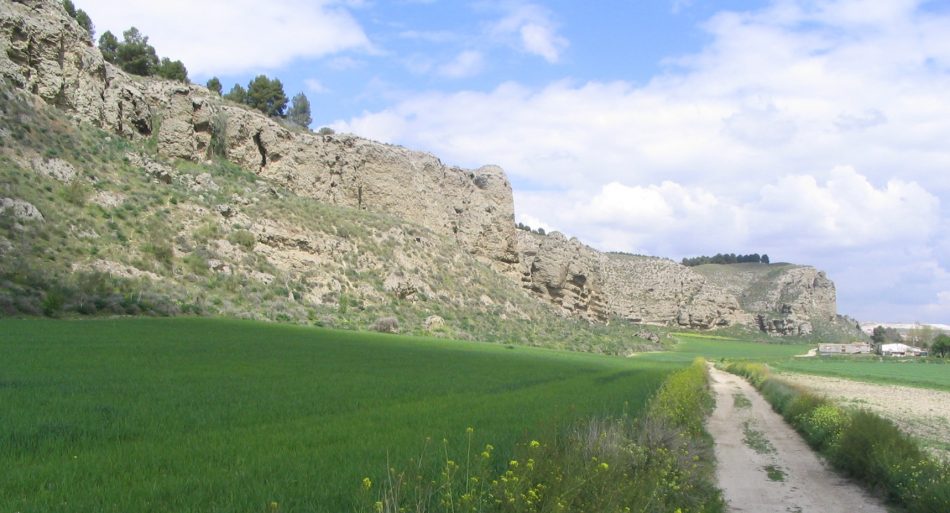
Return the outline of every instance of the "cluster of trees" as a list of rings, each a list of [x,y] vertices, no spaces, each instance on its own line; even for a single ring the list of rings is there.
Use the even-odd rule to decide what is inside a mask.
[[[126,72],[142,76],[157,76],[171,80],[176,80],[188,83],[187,69],[180,60],[173,61],[168,58],[159,58],[154,47],[148,43],[148,37],[143,34],[135,27],[131,28],[123,32],[123,38],[120,42],[115,35],[108,30],[100,36],[98,46],[105,60],[118,66]]]
[[[516,224],[516,228],[522,230],[534,233],[541,235],[547,235],[544,229],[539,227],[536,230],[525,224],[520,222]]]
[[[218,77],[212,77],[206,84],[209,90],[213,91],[229,100],[250,106],[272,117],[282,118],[302,127],[308,127],[312,122],[310,102],[304,93],[300,92],[291,99],[289,109],[287,108],[288,100],[281,82],[277,77],[272,79],[264,75],[259,75],[248,83],[246,88],[236,83],[227,94],[223,94],[222,85]]]
[[[872,330],[871,339],[876,345],[894,343],[902,343],[904,340],[901,334],[894,328],[887,328],[879,325]]]
[[[745,255],[737,255],[733,253],[727,254],[718,253],[713,256],[701,256],[689,258],[684,257],[681,262],[683,266],[695,266],[707,264],[725,264],[748,263],[759,263],[770,264],[769,256],[766,253],[761,255],[757,253]]]
[[[134,26],[123,32],[121,41],[108,30],[99,37],[98,47],[105,60],[119,67],[126,72],[142,76],[158,76],[162,78],[189,83],[187,70],[182,61],[159,57],[155,49],[149,42],[149,38],[143,34]],[[246,88],[236,83],[227,94],[223,94],[221,81],[215,76],[207,82],[207,87],[225,98],[257,109],[269,116],[284,119],[298,126],[308,128],[312,121],[310,102],[304,93],[300,92],[289,101],[280,79],[259,75],[248,83]],[[63,0],[63,6],[69,16],[73,18],[94,37],[94,29],[92,21],[88,14],[81,9],[77,9],[71,0]],[[329,129],[321,129],[321,134],[334,133]]]
[[[936,337],[930,348],[931,354],[935,356],[944,357],[950,355],[950,335],[942,334]]]
[[[80,26],[84,28],[89,34],[91,40],[94,36],[94,26],[90,17],[83,9],[77,9],[71,0],[63,0],[63,6],[69,16],[76,20]]]

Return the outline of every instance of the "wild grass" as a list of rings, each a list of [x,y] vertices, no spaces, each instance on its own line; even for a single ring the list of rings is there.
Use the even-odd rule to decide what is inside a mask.
[[[866,410],[845,409],[824,398],[771,376],[767,366],[760,364],[738,362],[726,364],[726,370],[748,378],[772,405],[813,447],[826,456],[835,467],[871,489],[884,495],[888,500],[913,512],[934,513],[950,511],[950,464],[937,461],[928,455],[907,435],[901,432],[892,422]]]
[[[419,454],[426,442],[459,455],[469,442],[464,429],[473,426],[472,446],[495,445],[495,463],[518,458],[516,443],[533,438],[554,444],[565,429],[584,417],[637,417],[667,376],[682,365],[526,348],[227,320],[138,318],[73,321],[0,319],[0,467],[15,472],[0,472],[0,511],[150,512],[265,511],[273,501],[281,511],[351,512],[362,477]]]
[[[702,428],[702,420],[712,407],[712,400],[706,387],[705,362],[699,361],[688,368],[671,375],[659,389],[643,414],[637,418],[626,416],[618,418],[594,417],[578,424],[559,439],[527,439],[517,447],[512,458],[499,458],[495,444],[480,445],[472,440],[474,429],[467,430],[467,443],[455,452],[442,443],[399,470],[391,466],[381,476],[363,478],[360,494],[360,512],[392,513],[491,512],[592,512],[619,513],[635,511],[706,512],[722,511],[724,507],[720,494],[713,483],[710,443]]]

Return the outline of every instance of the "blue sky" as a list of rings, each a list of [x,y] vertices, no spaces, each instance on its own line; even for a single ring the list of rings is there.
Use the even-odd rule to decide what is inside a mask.
[[[575,236],[594,247],[678,258],[720,252],[766,252],[776,261],[802,262],[826,270],[838,287],[839,311],[864,320],[950,323],[950,2],[913,0],[636,1],[402,0],[276,0],[266,3],[243,0],[168,0],[164,2],[85,0],[76,4],[90,13],[98,30],[118,33],[133,24],[147,34],[162,56],[182,59],[198,84],[216,74],[228,88],[261,73],[281,78],[289,95],[302,91],[312,100],[314,128],[325,126],[434,153],[448,163],[468,167],[495,163],[505,168],[514,184],[517,220]]]

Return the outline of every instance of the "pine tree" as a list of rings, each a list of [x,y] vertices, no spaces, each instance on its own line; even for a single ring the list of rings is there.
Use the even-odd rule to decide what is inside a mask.
[[[108,62],[115,64],[117,63],[117,58],[119,43],[115,35],[110,32],[112,31],[107,31],[100,36],[98,47],[104,59]]]
[[[243,104],[247,102],[247,91],[239,84],[235,84],[232,88],[228,93],[224,95],[224,98],[230,100],[234,102]]]
[[[157,75],[163,78],[171,80],[176,80],[187,83],[189,82],[186,68],[181,60],[171,61],[168,57],[160,59],[161,60],[155,71]]]
[[[217,93],[220,97],[222,94],[222,85],[219,79],[215,76],[208,80],[206,87],[211,91]]]
[[[291,106],[288,112],[287,116],[290,121],[302,127],[308,127],[312,122],[310,102],[302,91],[292,98]]]
[[[154,48],[148,42],[148,37],[143,35],[137,28],[133,27],[123,32],[123,42],[118,45],[117,56],[117,63],[124,71],[143,76],[149,76],[155,73],[160,63],[159,59]]]
[[[284,111],[288,102],[283,86],[279,79],[270,79],[264,75],[258,75],[248,84],[246,99],[245,103],[261,111],[270,116],[280,117],[284,115]]]

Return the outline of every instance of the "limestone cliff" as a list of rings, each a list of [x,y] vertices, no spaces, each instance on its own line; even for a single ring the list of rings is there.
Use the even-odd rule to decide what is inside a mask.
[[[703,276],[667,259],[598,252],[574,239],[569,239],[557,232],[545,236],[519,230],[518,237],[522,282],[539,296],[558,306],[564,314],[578,316],[594,321],[608,321],[614,317],[637,323],[675,325],[688,328],[705,329],[752,322],[752,316],[742,311],[734,296],[708,282]]]
[[[694,267],[695,271],[736,297],[743,310],[754,313],[756,326],[764,332],[781,335],[809,335],[814,329],[814,324],[833,322],[836,318],[836,294],[834,283],[822,272],[811,267],[786,264],[746,264],[719,265],[711,264]]]
[[[0,76],[81,120],[131,138],[154,137],[161,155],[200,162],[207,158],[213,137],[222,137],[228,160],[291,189],[295,193],[329,203],[393,214],[442,234],[453,236],[465,250],[490,262],[511,263],[515,261],[512,189],[502,169],[489,165],[473,171],[446,166],[433,156],[348,135],[322,135],[293,131],[259,113],[225,101],[201,86],[130,76],[105,61],[82,28],[66,15],[60,3],[52,0],[3,1],[0,5]]]
[[[543,236],[515,229],[512,189],[502,169],[489,165],[472,171],[444,165],[436,156],[349,135],[320,135],[288,127],[242,105],[227,102],[204,87],[129,75],[106,62],[83,28],[66,15],[59,0],[0,0],[0,81],[28,93],[65,113],[74,121],[87,123],[135,142],[154,144],[159,161],[207,163],[211,151],[283,190],[329,205],[385,214],[431,231],[434,236],[451,241],[462,256],[489,264],[499,281],[512,279],[532,295],[537,306],[550,305],[563,316],[604,323],[616,318],[634,322],[706,329],[744,323],[774,334],[808,334],[813,323],[835,317],[835,285],[813,268],[792,266],[734,267],[717,272],[718,266],[685,267],[666,259],[602,253],[557,233]],[[232,203],[213,206],[235,232],[246,226],[258,240],[254,251],[308,286],[302,293],[313,305],[334,301],[355,290],[375,303],[445,295],[437,278],[418,271],[426,266],[420,253],[398,265],[337,240],[339,235],[285,226],[262,213],[260,218],[241,217],[249,193],[241,193]],[[161,184],[180,186],[202,195],[213,183],[209,175],[186,176],[163,164],[132,152],[124,159]],[[350,264],[336,256],[359,251],[357,262],[376,273],[388,296],[344,279]],[[220,243],[207,250],[217,272],[234,271],[226,246]],[[95,199],[108,209],[121,204],[120,191],[98,191]],[[28,210],[20,199],[3,197],[3,208],[19,214]],[[479,292],[477,303],[491,306],[499,301]],[[512,317],[525,318],[526,306],[511,311]],[[318,263],[327,266],[326,271],[307,276]],[[407,244],[422,244],[423,238],[406,236]],[[454,296],[473,291],[453,290],[453,303],[466,303]],[[37,173],[52,176],[65,172],[59,168]]]

